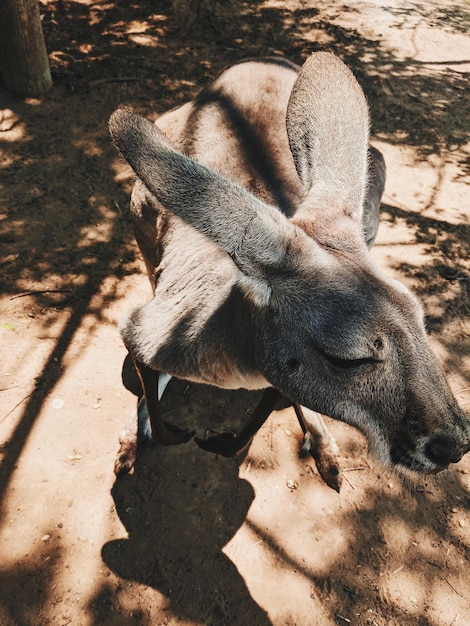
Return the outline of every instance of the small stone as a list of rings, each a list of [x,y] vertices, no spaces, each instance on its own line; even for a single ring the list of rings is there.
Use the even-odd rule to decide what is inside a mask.
[[[293,490],[297,489],[298,485],[297,481],[293,480],[294,479],[289,479],[287,482],[287,487],[292,490]]]

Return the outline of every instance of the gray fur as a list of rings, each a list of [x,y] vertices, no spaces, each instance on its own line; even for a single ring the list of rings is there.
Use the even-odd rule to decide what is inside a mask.
[[[331,53],[314,53],[300,69],[284,60],[272,58],[240,63],[227,69],[193,101],[161,116],[155,125],[128,110],[117,110],[110,119],[110,132],[117,147],[138,175],[130,206],[136,235],[155,291],[152,301],[134,310],[121,326],[123,339],[134,358],[152,368],[181,378],[228,388],[263,388],[272,385],[293,402],[354,425],[366,434],[373,450],[384,463],[419,472],[435,472],[460,459],[470,448],[470,423],[450,391],[442,371],[428,345],[421,308],[416,298],[402,285],[384,275],[373,262],[367,249],[375,239],[385,174],[383,158],[369,143],[369,117],[364,94],[350,71]]]

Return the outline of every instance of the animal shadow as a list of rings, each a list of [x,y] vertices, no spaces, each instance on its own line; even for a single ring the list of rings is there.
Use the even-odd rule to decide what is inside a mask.
[[[102,558],[110,569],[123,578],[151,586],[169,599],[169,610],[181,618],[215,626],[271,625],[267,615],[252,599],[244,581],[231,561],[223,554],[222,549],[232,538],[243,523],[254,497],[254,492],[250,484],[237,476],[241,459],[223,459],[199,449],[194,442],[169,448],[147,445],[140,450],[133,474],[116,480],[112,493],[118,515],[128,532],[128,538],[108,542],[102,549]],[[229,428],[238,428],[237,419],[245,415],[247,405],[256,402],[256,394],[248,392],[231,392],[172,380],[163,399],[165,419],[179,425],[197,427],[201,425],[220,430],[228,428],[221,425],[221,415],[229,415]]]

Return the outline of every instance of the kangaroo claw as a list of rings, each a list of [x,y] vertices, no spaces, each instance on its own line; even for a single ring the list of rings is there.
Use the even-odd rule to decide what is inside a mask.
[[[339,493],[341,488],[342,480],[339,464],[335,452],[329,444],[320,444],[312,433],[308,432],[304,435],[304,441],[300,449],[299,454],[300,458],[305,458],[309,453],[314,460],[318,470],[322,478],[327,485]]]
[[[315,461],[318,470],[322,478],[327,485],[339,493],[342,483],[342,478],[340,473],[340,469],[335,457],[330,456],[328,453],[322,452],[321,454],[310,452]]]

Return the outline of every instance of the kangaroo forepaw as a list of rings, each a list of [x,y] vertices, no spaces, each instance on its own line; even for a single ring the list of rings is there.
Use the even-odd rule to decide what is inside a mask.
[[[318,443],[312,433],[307,432],[304,437],[304,441],[299,453],[300,458],[305,458],[309,453],[315,461],[318,470],[322,478],[327,485],[339,493],[341,488],[342,480],[339,463],[337,459],[336,452],[333,445]]]
[[[138,447],[146,441],[153,442],[151,434],[150,428],[141,430],[139,434],[129,424],[122,432],[120,438],[120,447],[114,463],[114,471],[117,478],[127,475],[134,467],[138,451]],[[181,429],[169,423],[164,422],[166,436],[164,441],[157,441],[154,443],[160,443],[167,446],[187,443],[195,434],[195,430]]]
[[[312,457],[314,458],[317,468],[322,478],[327,485],[339,493],[342,483],[342,478],[340,472],[340,468],[335,457],[331,457],[327,454],[315,455],[312,452]]]
[[[118,478],[128,474],[134,466],[137,452],[137,440],[135,437],[133,440],[127,439],[128,440],[120,439],[120,447],[114,463],[114,473]]]
[[[196,437],[195,441],[200,448],[213,453],[226,457],[232,457],[236,455],[238,451],[237,440],[237,435],[233,432],[224,432],[222,433],[216,433],[208,436],[204,439]]]

